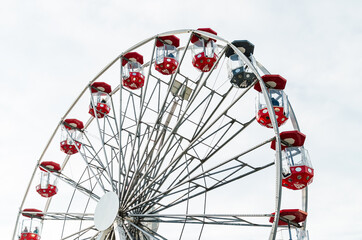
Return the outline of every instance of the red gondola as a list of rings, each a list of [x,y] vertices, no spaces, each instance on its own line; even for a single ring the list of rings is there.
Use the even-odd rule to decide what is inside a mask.
[[[282,125],[288,120],[289,116],[289,105],[287,97],[283,90],[286,84],[286,79],[285,79],[279,75],[263,75],[262,78],[268,90],[268,94],[275,112],[277,122],[278,126]],[[256,110],[256,118],[257,122],[263,126],[270,128],[273,128],[270,117],[264,97],[262,93],[260,85],[258,81],[253,88],[259,92],[257,99]]]
[[[22,213],[23,216],[27,218],[23,219],[22,223],[20,227],[19,239],[22,240],[40,240],[41,231],[42,227],[42,220],[43,216],[42,211],[38,210],[39,209],[27,208],[29,209],[24,209]]]
[[[282,182],[283,186],[290,189],[295,190],[303,189],[313,181],[314,174],[314,170],[310,161],[309,155],[307,150],[302,147],[288,147],[282,152],[283,156],[283,178]]]
[[[48,198],[54,196],[58,191],[57,187],[54,181],[51,184],[51,176],[47,171],[56,173],[60,171],[61,169],[60,165],[54,162],[50,161],[45,161],[41,163],[39,167],[41,171],[41,179],[40,184],[36,186],[36,191],[43,197]]]
[[[177,47],[179,47],[180,41],[176,36],[172,35],[168,36],[159,37],[159,38],[156,42],[156,57],[155,68],[156,70],[164,75],[169,75],[174,74],[179,64],[178,59],[178,52]]]
[[[91,90],[92,97],[89,108],[89,112],[94,118],[95,116],[94,112],[96,111],[97,115],[98,118],[102,118],[110,112],[110,106],[108,102],[110,98],[109,95],[111,92],[111,86],[106,83],[102,82],[95,82],[90,86]]]
[[[62,151],[67,154],[70,155],[77,153],[81,147],[81,143],[83,136],[83,135],[82,131],[84,127],[83,123],[79,120],[75,119],[65,119],[62,125],[62,133],[60,145]]]
[[[141,88],[144,84],[145,78],[143,74],[143,66],[142,68],[143,60],[143,56],[140,54],[136,52],[129,52],[123,56],[122,62],[123,72],[122,76],[123,82],[123,86],[124,86],[130,89],[135,90]]]
[[[282,163],[283,167],[282,173],[283,177],[282,182],[282,186],[292,190],[296,190],[303,189],[313,181],[314,174],[314,170],[310,161],[309,155],[307,150],[303,147],[306,136],[302,132],[296,131],[288,131],[280,133],[281,140],[282,156]],[[271,144],[271,148],[275,150],[275,140],[273,140]]]
[[[193,57],[192,62],[193,66],[203,72],[209,72],[214,65],[217,60],[218,57],[216,52],[217,50],[217,45],[215,44],[216,40],[205,36],[201,36],[195,33],[191,39],[191,43],[193,43],[191,50],[192,50],[192,55]],[[212,34],[217,35],[217,32],[216,32],[210,28],[199,28],[196,30],[207,32]]]

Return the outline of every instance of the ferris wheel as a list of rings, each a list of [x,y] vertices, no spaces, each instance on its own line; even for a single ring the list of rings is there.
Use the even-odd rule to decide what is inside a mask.
[[[246,40],[226,41],[210,28],[200,28],[196,30],[179,30],[158,34],[135,45],[119,55],[88,83],[58,124],[37,163],[20,207],[12,239],[33,240],[50,239],[145,240],[158,239],[216,239],[222,236],[231,239],[242,236],[248,239],[309,239],[306,224],[308,201],[308,185],[313,181],[314,171],[304,144],[306,136],[300,130],[296,117],[285,92],[286,79],[277,74],[271,74],[254,56],[254,45]]]

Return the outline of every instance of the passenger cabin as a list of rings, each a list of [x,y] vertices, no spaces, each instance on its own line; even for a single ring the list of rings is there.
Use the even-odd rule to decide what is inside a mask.
[[[122,57],[122,72],[123,86],[124,86],[132,90],[140,89],[144,85],[145,79],[145,78],[143,74],[143,56],[140,54],[136,52],[129,52]]]
[[[36,190],[42,197],[49,198],[57,194],[58,189],[57,188],[55,181],[49,172],[58,173],[61,169],[60,165],[54,162],[50,161],[45,161],[41,163],[39,167],[41,171],[40,184],[36,186]]]
[[[37,209],[29,208],[28,209],[24,209],[21,214],[25,217],[22,221],[20,225],[19,232],[19,239],[22,240],[40,240],[41,236],[42,224],[42,220],[43,216],[42,211],[41,211]]]
[[[284,187],[294,190],[298,190],[304,188],[311,183],[312,183],[314,175],[314,170],[312,166],[308,152],[303,146],[299,147],[288,147],[282,152],[283,156],[283,162],[285,162],[286,167],[283,168],[283,179],[282,183]]]
[[[60,146],[62,151],[67,154],[70,155],[77,153],[78,153],[82,145],[83,133],[82,131],[84,127],[83,122],[79,120],[75,119],[67,119],[62,122],[61,139]]]
[[[90,85],[91,95],[91,99],[89,108],[89,112],[93,117],[97,116],[97,118],[102,118],[109,113],[111,108],[110,107],[109,101],[110,97],[109,95],[112,91],[111,86],[106,83],[102,82],[94,82],[94,83]]]
[[[179,38],[173,35],[169,35],[171,36],[163,36],[158,38],[156,42],[156,56],[155,69],[159,72],[164,75],[169,75],[174,74],[179,64],[178,59],[178,49],[180,42]]]
[[[287,121],[289,117],[289,105],[287,97],[283,90],[286,84],[286,79],[285,79],[279,75],[263,75],[262,79],[264,83],[267,88],[267,93],[270,100],[275,113],[278,126],[279,127]],[[268,128],[273,128],[273,127],[267,107],[266,100],[262,92],[261,87],[259,81],[254,85],[254,89],[258,92],[256,104],[256,119],[259,124]]]
[[[250,86],[256,79],[256,75],[251,70],[240,56],[229,46],[225,54],[228,59],[227,62],[228,78],[232,85],[238,88],[246,88]],[[254,51],[254,45],[246,40],[236,40],[231,43],[240,50],[247,58],[251,58]]]
[[[287,131],[280,133],[281,142],[282,158],[282,186],[292,190],[296,190],[303,189],[313,181],[314,174],[314,170],[311,163],[309,155],[307,150],[303,147],[306,136],[302,133],[296,130],[292,131]],[[276,148],[276,143],[274,139],[271,144],[271,148],[275,150]]]
[[[216,62],[218,57],[217,54],[217,49],[216,40],[205,36],[202,36],[196,33],[194,33],[191,39],[191,43],[193,44],[191,49],[192,53],[192,63],[194,67],[203,72],[209,72],[212,68]],[[196,29],[198,30],[206,32],[216,35],[218,34],[215,31],[210,28],[200,28]]]

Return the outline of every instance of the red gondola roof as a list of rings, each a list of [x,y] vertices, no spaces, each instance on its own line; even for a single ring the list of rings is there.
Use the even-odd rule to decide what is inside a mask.
[[[143,64],[143,56],[140,54],[136,52],[130,52],[128,53],[123,56],[125,59],[122,59],[122,66],[126,65],[128,61],[126,60],[127,59],[130,60],[131,61],[137,62],[141,64]]]
[[[26,208],[28,209],[23,209],[22,214],[24,216],[30,218],[41,218],[45,215],[41,213],[43,212],[37,209],[31,208]],[[38,212],[36,213],[27,213],[29,212]]]
[[[80,130],[84,128],[83,122],[79,120],[75,119],[68,119],[64,120],[64,122],[66,124],[63,124],[65,127],[66,128],[69,130],[73,128],[75,128],[80,129]]]
[[[285,87],[287,80],[281,76],[279,75],[273,75],[269,74],[271,75],[266,75],[262,76],[262,79],[267,86],[267,88],[275,89],[279,90],[283,90]],[[261,92],[261,87],[258,81],[254,86],[254,89],[260,92]]]
[[[210,28],[200,28],[196,29],[198,30],[210,33],[216,35],[217,35],[217,32],[216,32]],[[194,34],[191,39],[191,43],[194,43],[198,41],[199,40],[198,36],[197,36]],[[209,39],[208,37],[204,36],[202,36],[204,39],[208,41],[211,40],[216,42],[216,40],[211,38]]]
[[[289,131],[281,132],[280,135],[281,140],[285,141],[293,147],[298,147],[303,146],[306,138],[306,135],[296,130],[292,131]],[[274,139],[271,143],[271,148],[275,150],[276,148],[276,140]],[[287,145],[282,142],[281,145],[281,149],[283,150],[288,147]]]
[[[47,170],[51,172],[59,172],[61,169],[60,165],[57,163],[50,161],[43,161],[40,165],[40,167],[39,165],[40,170],[45,171]]]
[[[104,92],[108,94],[110,94],[112,90],[110,85],[104,82],[94,82],[91,86],[91,92],[93,93],[97,93],[99,91]]]
[[[307,213],[301,210],[297,209],[286,209],[280,211],[280,216],[285,218],[289,220],[290,222],[299,223],[306,221]],[[287,222],[280,219],[278,223],[278,225],[288,225],[288,223]],[[273,216],[269,219],[269,222],[273,223],[274,221],[274,217],[275,213],[272,213]]]
[[[167,43],[167,44],[175,46],[176,48],[179,47],[180,41],[180,39],[174,35],[171,35],[167,36],[163,36],[158,38],[160,39]],[[159,47],[163,46],[165,44],[159,40],[156,41],[156,46]]]

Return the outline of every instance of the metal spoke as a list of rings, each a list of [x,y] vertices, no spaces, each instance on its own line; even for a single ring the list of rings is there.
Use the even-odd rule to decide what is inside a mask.
[[[238,214],[234,215],[228,214],[229,215],[221,214],[185,214],[181,215],[171,214],[130,214],[131,217],[136,217],[141,218],[143,222],[148,222],[171,223],[178,223],[178,224],[186,222],[188,224],[198,224],[221,225],[246,226],[270,227],[272,224],[260,224],[255,222],[251,222],[251,220],[247,220],[245,219],[265,218],[269,218],[273,215],[269,214]]]
[[[69,239],[75,236],[78,236],[75,238],[79,238],[81,235],[86,233],[91,230],[97,230],[94,227],[94,225],[90,227],[88,227],[77,232],[67,236],[63,238],[60,239],[63,240]]]

